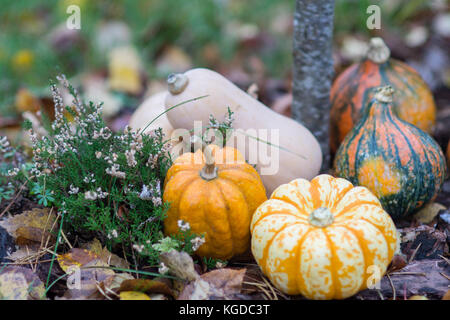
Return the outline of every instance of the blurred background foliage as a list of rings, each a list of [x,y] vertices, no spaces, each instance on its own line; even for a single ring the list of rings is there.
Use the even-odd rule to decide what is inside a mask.
[[[143,90],[110,90],[122,103],[134,109],[148,92],[153,80],[162,81],[171,71],[181,71],[193,67],[209,67],[225,74],[239,84],[260,83],[262,78],[289,80],[292,60],[292,23],[295,0],[192,0],[188,1],[170,0],[98,0],[94,1],[76,0],[17,1],[3,0],[0,15],[0,115],[8,117],[17,115],[17,92],[23,87],[36,96],[48,95],[48,83],[58,72],[64,72],[69,79],[87,73],[98,74],[105,79],[111,74],[111,52],[115,46],[125,45],[134,48],[138,58],[139,71],[143,84]],[[366,28],[367,8],[371,3],[382,6],[382,34],[391,37],[395,34],[402,38],[418,23],[427,27],[435,11],[447,10],[449,4],[445,1],[413,0],[389,0],[379,1],[357,0],[337,0],[335,15],[335,38],[340,50],[335,63],[344,65],[351,60],[357,60],[363,50],[361,43],[375,33]],[[65,11],[73,3],[81,8],[81,31],[68,30],[65,26],[69,14]],[[289,85],[285,85],[285,91],[289,91]]]

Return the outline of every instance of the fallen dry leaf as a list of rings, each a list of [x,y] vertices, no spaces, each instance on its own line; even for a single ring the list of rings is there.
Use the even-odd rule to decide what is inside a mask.
[[[39,278],[31,269],[19,266],[8,266],[0,268],[0,300],[28,300],[45,299],[45,286]]]
[[[210,300],[223,299],[225,300],[236,299],[241,292],[244,277],[246,270],[245,268],[237,270],[228,268],[223,268],[221,269],[211,271],[202,275],[194,281],[187,285],[179,296],[177,300]]]
[[[122,46],[114,48],[110,51],[109,60],[109,87],[114,90],[132,94],[138,94],[142,92],[143,88],[140,76],[141,67],[142,65],[136,48],[129,46]]]
[[[103,299],[110,296],[111,292],[106,289],[118,289],[127,281],[135,280],[131,274],[125,273],[116,274],[109,266],[113,266],[126,269],[129,269],[129,264],[125,260],[103,248],[99,240],[95,239],[83,247],[85,248],[74,248],[65,254],[62,254],[57,257],[58,262],[62,270],[70,275],[68,281],[75,282],[68,285],[69,289],[62,298],[71,299]],[[77,286],[77,276],[79,280]],[[130,291],[140,291],[132,289]],[[79,272],[77,274],[72,272]]]
[[[171,252],[165,252],[160,254],[160,261],[164,263],[168,267],[171,274],[183,280],[192,281],[198,278],[199,274],[195,270],[194,263],[191,257],[185,252],[181,252],[174,250],[169,251]]]
[[[95,260],[100,260],[98,255],[93,252],[86,249],[73,248],[67,254],[58,255],[57,259],[62,270],[67,273],[70,268],[77,267],[79,268]],[[107,265],[106,263],[103,264]]]
[[[442,300],[450,300],[450,290],[448,290],[444,295],[442,298]]]
[[[95,259],[83,265],[82,265],[80,269],[68,269],[75,271],[67,278],[67,285],[68,289],[62,298],[76,300],[102,300],[107,297],[101,292],[100,288],[110,287],[115,277],[115,272],[112,270],[107,268],[108,266],[105,262]]]
[[[135,279],[131,274],[127,273],[116,273],[113,278],[111,283],[109,287],[111,289],[119,289],[123,281],[127,280],[131,280]]]
[[[441,299],[448,290],[448,286],[450,282],[444,275],[450,275],[450,264],[442,259],[435,259],[431,260],[425,259],[411,262],[400,271],[391,273],[381,279],[379,290],[371,289],[367,289],[359,293],[356,297],[367,299],[380,299],[379,292],[385,298],[393,297],[395,291],[397,299],[405,296],[422,295],[426,294],[429,299]]]
[[[34,258],[39,253],[39,249],[35,246],[30,247],[26,246],[22,247],[19,247],[19,249],[15,251],[6,257],[8,259],[15,262],[27,260]]]
[[[127,261],[120,257],[115,254],[111,253],[106,247],[103,247],[98,239],[94,239],[94,240],[84,246],[84,248],[94,253],[98,256],[98,258],[106,263],[110,266],[112,266],[125,269],[129,269],[130,265]]]
[[[133,279],[131,280],[125,280],[122,282],[118,291],[120,293],[124,291],[143,292],[148,294],[153,293],[160,293],[168,295],[173,296],[172,291],[167,284],[163,282],[158,280],[142,279]]]
[[[191,59],[181,48],[174,46],[169,46],[164,50],[162,54],[157,60],[156,65],[156,69],[162,74],[166,74],[176,72],[184,72],[188,70],[192,67],[192,63]]]
[[[405,256],[402,254],[395,254],[389,267],[388,272],[392,272],[400,270],[406,266],[407,265],[407,261]]]
[[[414,218],[418,220],[418,221],[422,223],[427,224],[433,221],[433,220],[438,214],[441,210],[445,210],[446,208],[445,206],[439,203],[433,202],[431,203],[430,203],[425,206],[414,215]]]
[[[100,255],[103,249],[103,247],[100,241],[96,238],[95,238],[90,242],[86,243],[81,246],[81,249],[85,249],[94,253],[97,255]]]
[[[120,300],[151,300],[149,296],[146,294],[141,292],[131,291],[122,291],[124,292],[120,292]]]
[[[57,259],[61,269],[69,275],[67,279],[68,289],[62,298],[71,299],[104,299],[105,295],[102,294],[100,289],[106,287],[111,288],[112,284],[117,284],[118,280],[114,271],[107,267],[111,267],[103,258],[92,251],[86,249],[74,248],[67,253],[62,255],[58,255]]]
[[[45,243],[49,238],[49,243],[53,243],[56,241],[56,237],[50,233],[55,230],[57,226],[55,223],[57,216],[53,211],[47,208],[39,209],[41,208],[35,208],[28,211],[24,211],[23,213],[8,217],[0,222],[0,226],[6,229],[10,235],[16,239],[16,243],[20,245],[25,245],[40,244],[42,240]]]
[[[22,88],[17,91],[15,99],[15,104],[17,111],[22,112],[27,111],[31,111],[35,112],[39,110],[40,108],[40,103],[38,97],[32,94],[29,90],[25,88]]]
[[[421,295],[413,295],[415,296],[411,296],[408,300],[430,300],[426,297]]]

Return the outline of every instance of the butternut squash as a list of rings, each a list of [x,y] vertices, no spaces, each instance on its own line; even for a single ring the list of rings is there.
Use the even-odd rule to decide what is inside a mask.
[[[149,123],[159,115],[165,111],[164,103],[167,92],[163,91],[150,96],[135,110],[129,121],[129,126],[134,130],[140,129],[144,129]],[[160,127],[161,127],[166,139],[169,139],[174,129],[168,119],[166,114],[163,114],[150,125],[143,131],[147,133]]]
[[[237,87],[223,76],[211,70],[199,68],[190,70],[182,74],[173,74],[168,77],[168,93],[165,100],[165,105],[168,119],[174,128],[194,129],[194,121],[200,121],[203,127],[209,124],[209,116],[213,115],[217,120],[222,121],[227,112],[228,106],[234,113],[234,136],[226,145],[236,147],[250,164],[255,164],[269,195],[276,187],[297,178],[311,179],[319,173],[322,161],[322,154],[319,144],[315,138],[305,127],[293,120],[275,112]],[[170,110],[171,107],[191,99],[207,95],[206,97],[195,101],[188,102]],[[177,137],[172,137],[173,142]]]

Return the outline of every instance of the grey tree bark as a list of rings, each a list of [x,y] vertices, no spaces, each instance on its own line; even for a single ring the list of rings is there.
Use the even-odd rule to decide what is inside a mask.
[[[322,172],[329,168],[330,157],[329,148],[329,118],[330,106],[329,95],[333,73],[332,44],[334,9],[334,0],[296,0],[296,8],[294,16],[294,28],[293,51],[294,60],[293,75],[293,96],[292,117],[307,127],[319,141],[323,154]]]

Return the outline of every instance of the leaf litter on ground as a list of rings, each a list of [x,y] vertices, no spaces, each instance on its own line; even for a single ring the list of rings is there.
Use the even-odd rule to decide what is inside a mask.
[[[117,295],[112,289],[119,287],[123,281],[134,279],[132,275],[125,273],[116,273],[111,267],[129,269],[129,263],[118,256],[109,252],[106,247],[102,247],[101,243],[96,238],[92,241],[84,246],[89,249],[77,248],[72,248],[67,253],[58,255],[57,260],[61,268],[67,275],[67,285],[68,289],[62,298],[69,299],[111,299],[110,295]]]
[[[177,299],[182,300],[204,300],[223,299],[227,300],[241,298],[245,295],[241,294],[244,277],[246,272],[246,268],[237,269],[225,268],[218,269],[205,273],[201,275],[195,270],[194,261],[187,253],[171,250],[171,251],[162,253],[160,256],[161,261],[168,267],[169,273],[181,279],[184,284]]]
[[[28,268],[20,266],[9,266],[5,265],[0,268],[0,300],[38,300],[45,299],[45,289],[44,284],[32,270]]]

